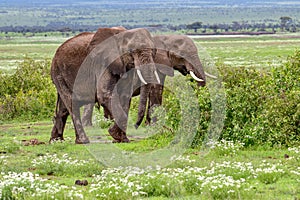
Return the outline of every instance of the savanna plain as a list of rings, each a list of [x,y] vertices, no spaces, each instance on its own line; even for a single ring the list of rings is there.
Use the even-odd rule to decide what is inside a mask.
[[[266,199],[287,199],[296,200],[300,199],[300,53],[300,33],[252,36],[216,37],[201,36],[193,38],[199,49],[199,56],[205,52],[205,57],[214,62],[211,72],[218,76],[226,102],[219,115],[224,115],[220,135],[212,140],[204,140],[215,122],[212,117],[213,103],[219,101],[210,98],[210,91],[206,88],[197,88],[189,78],[175,75],[193,89],[197,100],[200,117],[186,120],[195,126],[181,129],[181,121],[185,120],[181,110],[180,96],[176,96],[176,88],[166,85],[162,109],[155,112],[160,120],[152,126],[143,125],[140,129],[135,130],[133,126],[136,116],[138,97],[133,99],[128,126],[128,133],[133,142],[126,144],[112,144],[107,131],[110,122],[103,118],[102,110],[95,112],[93,118],[94,126],[86,129],[93,142],[87,145],[76,145],[74,130],[70,119],[67,123],[65,133],[65,141],[49,142],[55,106],[56,91],[51,81],[49,72],[51,60],[58,46],[68,38],[60,33],[46,33],[33,35],[9,34],[1,35],[0,44],[0,149],[0,199]],[[146,167],[132,166],[120,160],[120,166],[103,163],[98,154],[94,153],[93,148],[109,148],[113,146],[121,154],[132,154],[140,157],[172,145],[178,133],[183,135],[195,127],[197,129],[192,142],[183,152],[163,159],[168,159],[163,166],[156,165],[150,160],[144,162],[150,165]],[[194,105],[184,104],[191,107],[188,111],[192,117]],[[214,79],[207,83],[214,86]]]

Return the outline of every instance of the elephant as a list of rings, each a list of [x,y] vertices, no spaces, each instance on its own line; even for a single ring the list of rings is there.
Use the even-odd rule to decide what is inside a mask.
[[[146,119],[146,124],[151,124],[151,114],[154,107],[162,104],[162,99],[163,87],[166,75],[173,76],[174,74],[174,70],[178,70],[181,74],[185,76],[189,74],[196,80],[199,86],[205,86],[206,80],[206,76],[214,79],[218,78],[205,72],[198,56],[198,51],[192,39],[186,36],[182,35],[159,35],[153,37],[156,51],[154,59],[160,80],[160,84],[150,84],[150,91],[147,93],[138,90],[134,92],[134,96],[140,94],[140,102],[138,110],[138,118],[135,127],[138,128],[143,120],[145,113],[145,106],[148,100],[148,105]],[[83,116],[85,124],[91,125],[92,112],[94,104],[90,104],[85,106]]]
[[[119,121],[109,128],[109,133],[113,137],[115,142],[130,142],[126,135],[127,118],[130,104],[131,96],[135,87],[133,84],[139,83],[141,91],[148,91],[149,83],[159,83],[153,59],[154,47],[152,36],[147,30],[142,28],[129,30],[118,28],[100,28],[95,34],[87,32],[78,35],[68,40],[57,49],[51,64],[51,78],[57,90],[57,97],[56,114],[54,118],[54,125],[51,134],[50,142],[58,139],[63,141],[63,133],[68,115],[71,116],[75,130],[76,139],[74,143],[83,144],[90,142],[84,130],[80,117],[80,106],[91,103],[103,106],[107,117],[114,118],[112,110],[111,100],[113,90],[118,81],[123,83],[121,89],[117,94],[119,99],[117,107],[121,114]]]
[[[152,84],[150,92],[147,97],[144,96],[148,94],[140,94],[140,99],[148,99],[148,106],[146,118],[146,124],[151,124],[151,115],[154,107],[162,105],[162,97],[166,71],[171,69],[179,71],[184,76],[190,74],[193,79],[197,81],[198,86],[205,86],[207,73],[205,73],[201,62],[198,56],[198,50],[192,39],[187,36],[183,35],[158,35],[153,37],[156,50],[154,61],[156,63],[159,74],[161,84]],[[143,119],[145,114],[145,110],[143,106],[139,105],[138,113],[138,117],[135,125],[135,129],[139,127]]]

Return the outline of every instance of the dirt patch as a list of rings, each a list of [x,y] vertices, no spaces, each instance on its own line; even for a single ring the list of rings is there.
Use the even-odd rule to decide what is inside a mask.
[[[90,137],[90,142],[93,143],[98,143],[109,144],[113,142],[111,139],[112,137],[110,135],[106,135],[106,137],[96,136],[90,136],[89,139]],[[127,136],[131,143],[132,142],[137,142],[141,140],[145,139],[145,137],[138,136],[128,135]]]
[[[33,146],[38,145],[45,144],[45,142],[42,142],[35,138],[34,139],[26,140],[22,140],[22,144],[25,146],[29,146],[32,145]]]

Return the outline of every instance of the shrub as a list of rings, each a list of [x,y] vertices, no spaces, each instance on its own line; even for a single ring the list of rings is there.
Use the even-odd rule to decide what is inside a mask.
[[[280,67],[271,67],[269,71],[250,67],[241,67],[237,68],[233,67],[223,66],[218,67],[223,80],[223,84],[225,88],[226,101],[226,116],[222,133],[220,139],[232,141],[240,141],[246,146],[258,145],[279,146],[292,146],[300,143],[300,51],[296,50],[294,54],[288,57],[286,62],[282,63]],[[208,127],[211,122],[211,108],[210,94],[206,88],[198,88],[193,83],[189,83],[195,88],[200,110],[200,115],[197,133],[193,141],[193,147],[201,145]],[[167,91],[164,95],[163,103],[168,112],[165,117],[166,123],[174,131],[180,122],[178,111],[179,111],[175,95]],[[175,121],[173,117],[177,117]]]
[[[35,120],[43,118],[49,118],[53,113],[55,105],[56,91],[50,77],[50,60],[36,61],[29,58],[25,58],[19,65],[15,73],[11,75],[0,74],[0,120],[22,119],[31,120]]]
[[[272,67],[270,71],[265,71],[252,68],[234,68],[224,67],[220,68],[221,74],[223,75],[225,88],[226,88],[227,106],[226,118],[222,138],[232,140],[238,140],[246,144],[246,146],[267,144],[271,146],[276,145],[282,145],[287,146],[299,143],[300,139],[299,135],[300,113],[300,51],[296,50],[294,55],[288,57],[287,62],[283,63],[280,67]]]

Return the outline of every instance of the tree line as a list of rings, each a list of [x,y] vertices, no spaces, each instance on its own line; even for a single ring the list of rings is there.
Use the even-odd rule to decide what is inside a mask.
[[[267,31],[272,32],[280,31],[285,32],[296,32],[300,30],[300,22],[298,21],[294,21],[291,17],[285,16],[281,17],[280,17],[279,21],[274,21],[274,23],[267,23],[263,22],[257,23],[250,23],[247,21],[234,21],[230,24],[223,23],[219,24],[202,24],[202,22],[195,22],[186,26],[186,29],[191,30],[195,33],[205,33],[211,31],[214,33],[225,32],[253,32],[257,31],[259,32],[263,32]]]
[[[168,32],[171,31],[181,31],[188,34],[207,34],[242,33],[275,33],[279,31],[282,32],[300,32],[300,21],[294,20],[288,16],[283,16],[278,20],[273,20],[273,23],[264,21],[260,22],[238,21],[234,21],[231,23],[226,23],[206,24],[200,21],[197,21],[190,24],[175,25],[169,24],[170,25],[158,24],[150,24],[146,27],[152,31]],[[63,22],[52,22],[45,26],[4,26],[0,27],[0,32],[5,33],[11,32],[24,33],[32,33],[51,32],[56,31],[63,32],[73,32],[94,31],[98,29],[100,25],[90,25],[74,24]],[[124,25],[125,28],[130,29],[134,28],[145,27],[144,25]],[[119,24],[110,24],[109,26],[119,26]]]

